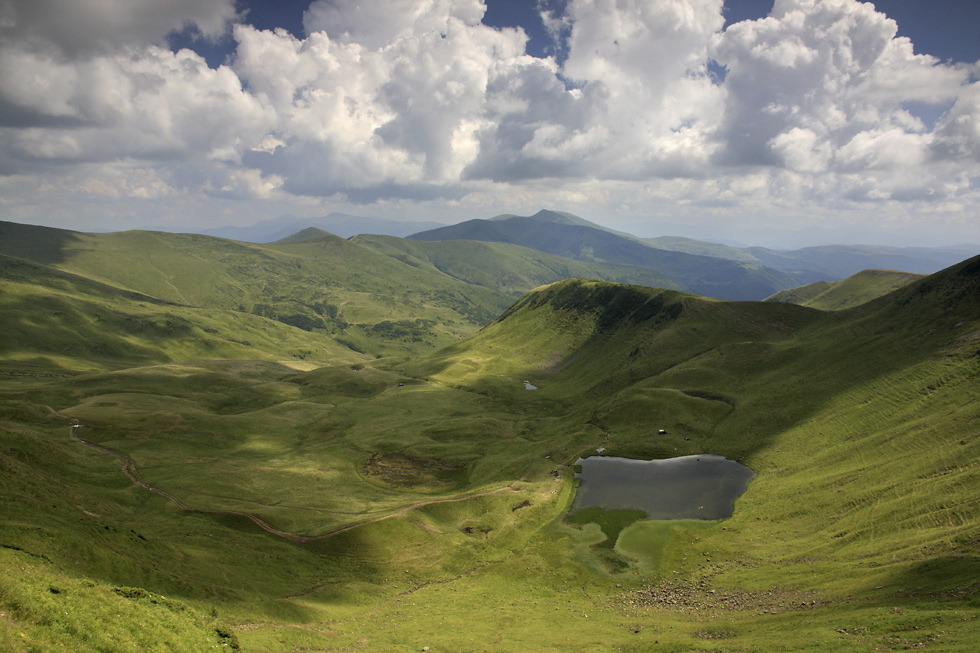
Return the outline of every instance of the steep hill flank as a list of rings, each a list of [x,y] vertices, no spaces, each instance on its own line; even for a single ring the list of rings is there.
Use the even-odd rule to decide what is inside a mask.
[[[707,430],[716,443],[725,442],[742,456],[848,389],[947,352],[975,330],[980,314],[977,286],[979,257],[850,310],[828,313],[790,304],[717,301],[676,292],[580,280],[552,284],[527,295],[479,335],[425,359],[424,370],[449,383],[468,383],[492,389],[509,377],[527,377],[545,394],[578,406],[605,398],[593,418],[623,422],[617,403],[635,392],[678,391],[694,397],[720,397],[734,409]],[[673,424],[675,431],[693,435],[703,427]],[[633,421],[628,428],[642,430],[648,426]]]

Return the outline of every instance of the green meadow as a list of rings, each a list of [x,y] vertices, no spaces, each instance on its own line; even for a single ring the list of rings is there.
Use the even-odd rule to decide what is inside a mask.
[[[474,263],[485,244],[412,243],[372,236],[256,246],[191,236],[160,245],[156,234],[79,235],[36,232],[0,257],[0,570],[0,651],[725,651],[974,651],[980,639],[980,258],[835,311],[781,302],[724,302],[666,289],[575,278],[544,285],[515,299],[523,284],[541,281],[543,259],[494,274]],[[710,452],[741,461],[757,474],[727,520],[650,521],[632,511],[584,511],[566,518],[575,491],[574,462],[603,445],[606,454],[644,459]],[[388,314],[427,325],[420,337],[374,330]],[[317,327],[281,319],[293,301],[324,321]],[[404,266],[419,271],[454,267],[453,282],[403,275]],[[368,275],[384,246],[398,278]],[[339,306],[336,317],[309,307]]]

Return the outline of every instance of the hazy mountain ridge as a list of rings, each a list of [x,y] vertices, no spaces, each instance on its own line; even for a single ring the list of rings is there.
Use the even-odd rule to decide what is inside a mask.
[[[549,212],[543,211],[531,217],[515,217],[497,221],[475,220],[412,235],[409,239],[434,241],[461,239],[512,243],[581,261],[591,261],[646,268],[669,276],[694,293],[722,299],[761,299],[779,290],[800,285],[799,278],[787,273],[718,258],[657,249],[632,238],[627,238],[606,230],[565,220],[556,223]]]
[[[300,218],[288,215],[262,221],[250,226],[229,226],[214,228],[184,229],[180,230],[210,236],[255,243],[268,243],[282,240],[304,229],[317,228],[347,238],[360,234],[377,234],[404,237],[421,230],[441,227],[442,223],[431,221],[402,221],[370,216],[360,216],[332,211],[324,217]],[[156,230],[174,232],[178,230],[149,227],[143,230]]]
[[[737,247],[678,237],[643,238],[606,228],[569,213],[543,210],[527,218],[506,213],[487,220],[472,220],[411,235],[410,239],[429,240],[467,239],[513,243],[579,260],[598,260],[652,269],[672,277],[687,290],[707,296],[726,299],[765,299],[767,287],[774,293],[821,281],[838,281],[866,269],[885,269],[924,274],[935,272],[980,253],[980,246],[932,248],[908,248],[832,245],[782,251],[759,247]],[[731,261],[738,265],[728,267],[718,261]]]
[[[644,268],[579,261],[512,244],[489,241],[419,241],[382,236],[356,236],[351,241],[383,251],[412,265],[430,265],[435,269],[458,280],[512,294],[517,297],[538,286],[567,278],[580,277],[596,278],[621,283],[627,283],[666,288],[682,289],[681,285],[668,276]]]
[[[791,266],[804,267],[817,272],[844,278],[866,269],[884,269],[923,274],[934,273],[980,253],[980,247],[971,246],[936,248],[901,248],[877,246],[863,246],[830,245],[811,247],[783,252],[758,248],[749,248],[750,252],[765,264],[787,270]]]
[[[677,237],[657,237],[643,240],[652,246],[659,248],[717,257],[768,266],[776,269],[825,276],[824,282],[840,280],[866,269],[888,269],[923,274],[936,272],[980,253],[980,246],[973,245],[927,248],[860,245],[832,245],[816,246],[790,250],[778,250],[761,247],[737,247]]]
[[[409,236],[413,238],[433,239],[466,238],[515,242],[547,251],[552,245],[544,242],[539,246],[518,239],[503,225],[515,219],[560,225],[592,228],[661,250],[722,259],[770,268],[792,274],[796,282],[781,289],[822,281],[838,281],[866,269],[887,269],[924,274],[936,272],[980,253],[980,245],[929,248],[864,245],[833,245],[815,246],[791,250],[778,250],[762,247],[737,247],[688,238],[667,236],[644,238],[604,227],[569,213],[544,209],[529,217],[503,214],[485,221],[472,220]]]

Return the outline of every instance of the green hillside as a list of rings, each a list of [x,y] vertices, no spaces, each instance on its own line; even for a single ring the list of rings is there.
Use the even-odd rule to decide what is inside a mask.
[[[381,651],[728,651],[811,650],[973,650],[980,639],[980,443],[979,439],[980,259],[974,259],[847,310],[825,311],[785,303],[721,301],[668,290],[572,278],[531,291],[479,333],[426,356],[376,359],[337,345],[325,328],[306,330],[221,305],[253,276],[212,261],[247,256],[248,247],[179,241],[181,262],[208,245],[197,275],[225,274],[239,286],[184,284],[169,263],[140,268],[112,267],[100,241],[52,232],[70,243],[34,243],[36,263],[3,258],[0,327],[16,336],[0,352],[0,651],[376,650]],[[653,522],[622,515],[597,515],[595,524],[564,521],[574,491],[573,462],[602,445],[610,455],[650,458],[713,452],[741,461],[757,473],[730,520]],[[483,273],[463,264],[495,250],[475,249],[459,259],[429,244],[403,248],[398,241],[323,239],[259,247],[258,265],[277,272],[322,270],[309,261],[362,256],[427,275],[440,266],[463,279]],[[171,273],[183,301],[136,291],[124,281],[162,279]],[[502,277],[512,289],[534,276],[523,267]],[[133,234],[153,261],[153,235]],[[101,261],[101,279],[76,273]],[[361,270],[351,261],[348,285]]]
[[[272,320],[229,310],[196,308],[165,301],[22,260],[0,255],[0,333],[0,358],[9,369],[22,367],[63,372],[166,362],[191,358],[212,359],[238,358],[298,361],[306,359],[324,361],[359,360],[363,357],[334,342]]]
[[[257,245],[197,235],[134,231],[104,234],[89,234],[0,223],[0,253],[43,264],[108,285],[189,307],[222,309],[260,316],[333,338],[355,351],[373,355],[431,350],[475,332],[513,302],[514,296],[465,283],[433,270],[424,270],[330,234],[304,241]]]
[[[770,302],[781,302],[797,304],[823,310],[840,310],[857,306],[921,279],[925,275],[887,270],[865,270],[838,282],[820,282],[782,291],[764,300]]]

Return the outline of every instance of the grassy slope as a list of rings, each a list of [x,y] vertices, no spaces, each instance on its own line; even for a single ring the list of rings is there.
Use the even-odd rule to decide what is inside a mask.
[[[364,358],[329,340],[314,337],[304,331],[267,319],[234,311],[188,307],[125,290],[70,273],[0,255],[0,278],[2,282],[0,324],[4,336],[0,343],[0,354],[7,366],[53,368],[66,371],[105,369],[199,358],[241,358],[275,360],[358,360]]]
[[[778,292],[764,301],[793,303],[823,310],[839,310],[854,307],[903,287],[923,277],[925,275],[887,270],[865,270],[838,282],[820,282]]]
[[[74,374],[37,361],[0,379],[4,517],[0,532],[5,577],[0,582],[0,644],[6,649],[187,650],[236,641],[250,651],[357,647],[378,650],[599,650],[770,650],[773,640],[796,650],[868,650],[930,644],[945,650],[968,650],[976,640],[977,520],[977,333],[980,329],[980,263],[975,261],[850,310],[827,313],[793,305],[714,301],[670,291],[579,281],[558,283],[531,294],[477,337],[411,363],[321,360],[320,368],[303,372],[272,362],[202,361],[200,349],[175,347],[165,332],[145,339],[167,345],[166,358],[138,349],[112,352],[116,365]],[[600,443],[620,455],[668,455],[705,451],[740,458],[759,473],[730,520],[720,523],[635,524],[624,529],[615,549],[593,546],[605,538],[597,526],[565,526],[559,519],[570,498],[567,464]],[[197,509],[247,512],[294,534],[327,535],[343,525],[390,517],[305,544],[272,536],[241,516],[180,510],[169,499],[136,486],[120,472],[120,459],[70,440],[67,417],[82,420],[81,437],[129,457],[145,483],[166,489]],[[132,312],[147,300],[98,286],[61,289],[83,317],[99,302]],[[129,335],[123,323],[109,322],[104,337]],[[668,603],[649,582],[673,588]],[[182,313],[194,330],[201,315]]]
[[[3,252],[171,302],[200,307],[214,307],[251,313],[338,338],[354,349],[371,354],[418,352],[432,349],[471,334],[494,318],[518,296],[543,283],[575,276],[591,276],[621,282],[676,288],[677,283],[661,274],[637,268],[574,261],[512,245],[467,242],[426,243],[381,236],[360,236],[348,241],[315,229],[306,234],[313,238],[293,238],[267,245],[241,243],[204,236],[142,232],[84,234],[2,222]]]

